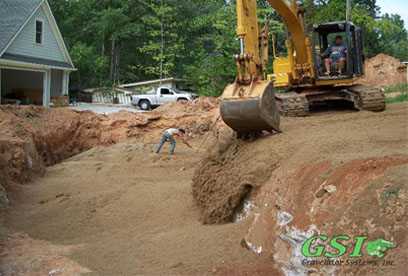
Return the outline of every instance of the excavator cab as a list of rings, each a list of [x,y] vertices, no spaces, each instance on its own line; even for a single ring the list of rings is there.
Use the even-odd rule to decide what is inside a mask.
[[[314,63],[314,68],[316,80],[347,79],[364,76],[364,56],[362,50],[362,43],[361,28],[357,27],[351,22],[343,22],[336,22],[321,24],[313,24],[313,31],[312,44]],[[336,37],[341,37],[346,47],[345,58],[345,64],[341,74],[337,74],[339,70],[339,65],[336,60],[332,60],[328,63],[331,65],[330,72],[334,72],[334,74],[326,74],[327,70],[325,65],[326,59],[330,58],[327,50],[330,46],[335,41]]]

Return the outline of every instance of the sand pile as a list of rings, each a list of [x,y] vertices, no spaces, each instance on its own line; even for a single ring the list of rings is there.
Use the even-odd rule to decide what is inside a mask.
[[[156,142],[160,139],[163,129],[171,127],[185,127],[190,136],[197,136],[209,130],[218,114],[218,100],[210,98],[201,98],[193,102],[182,102],[166,104],[152,112],[144,113],[136,113],[124,112],[108,115],[97,115],[91,112],[82,112],[69,109],[47,109],[42,107],[28,106],[0,106],[0,203],[3,207],[8,201],[3,188],[12,189],[9,183],[25,183],[30,181],[34,178],[43,175],[45,167],[56,164],[62,160],[96,146],[106,146],[121,142],[142,142],[147,143]]]
[[[264,151],[260,148],[256,150],[256,142],[254,142],[254,149],[245,146],[245,142],[234,140],[232,132],[224,136],[224,137],[202,161],[202,165],[197,167],[192,183],[193,197],[196,203],[203,209],[200,220],[204,223],[215,223],[232,222],[235,211],[241,203],[251,192],[255,192],[260,187],[268,180],[279,161],[279,156],[272,151]],[[252,167],[252,163],[257,164]],[[247,159],[251,156],[251,160]]]
[[[365,77],[361,80],[357,82],[369,86],[378,87],[382,87],[382,88],[400,84],[401,83],[407,82],[407,66],[403,64],[400,60],[388,55],[383,54],[379,54],[372,58],[366,60],[365,65]]]

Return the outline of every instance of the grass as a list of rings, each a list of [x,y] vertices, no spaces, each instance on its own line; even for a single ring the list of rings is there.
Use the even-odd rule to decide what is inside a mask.
[[[385,89],[386,97],[386,101],[388,104],[392,103],[403,102],[408,101],[408,83],[400,83],[400,84],[388,87]],[[398,96],[391,97],[386,94],[394,93],[392,92],[401,92],[401,94],[396,95]]]
[[[392,103],[403,102],[408,101],[408,94],[407,92],[403,92],[403,93],[398,95],[394,97],[386,97],[386,101],[388,104]]]
[[[385,89],[385,93],[400,92],[408,93],[406,92],[408,92],[408,83],[400,83],[400,84],[388,87]]]

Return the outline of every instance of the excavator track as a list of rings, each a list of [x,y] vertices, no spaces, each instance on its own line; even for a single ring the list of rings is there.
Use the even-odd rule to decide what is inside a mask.
[[[383,90],[381,89],[359,85],[355,85],[346,89],[353,93],[357,93],[360,97],[360,98],[356,104],[356,107],[360,110],[375,112],[383,112],[386,108],[386,103],[385,94]]]
[[[292,91],[290,92],[276,93],[277,102],[279,107],[280,115],[288,117],[303,117],[309,115],[309,103],[305,95],[303,95]]]

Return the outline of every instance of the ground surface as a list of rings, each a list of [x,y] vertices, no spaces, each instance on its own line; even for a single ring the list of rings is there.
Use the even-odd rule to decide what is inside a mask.
[[[193,153],[185,147],[178,147],[176,156],[171,156],[165,151],[160,155],[154,155],[151,151],[152,147],[139,144],[119,144],[108,148],[98,147],[64,161],[60,164],[48,168],[44,177],[24,187],[19,197],[21,202],[6,216],[6,223],[13,231],[25,232],[34,239],[45,240],[55,244],[63,245],[60,251],[67,245],[72,245],[71,258],[92,271],[94,275],[141,275],[198,274],[212,273],[218,266],[227,267],[251,257],[251,253],[241,248],[239,243],[249,224],[233,224],[213,226],[203,226],[199,221],[199,211],[192,201],[190,183],[194,168],[200,156]],[[67,271],[67,265],[64,259],[48,260],[50,256],[39,255],[35,253],[40,246],[33,243],[33,249],[15,254],[8,252],[2,264],[6,267],[2,275],[10,275],[40,263],[47,263],[37,270],[45,274],[52,270]],[[19,235],[10,241],[10,246],[18,243]],[[79,264],[76,270],[81,270]]]
[[[208,216],[208,209],[199,208],[193,201],[191,179],[202,173],[202,155],[179,145],[175,157],[167,153],[168,147],[159,155],[152,154],[153,145],[119,143],[109,147],[97,147],[68,159],[59,164],[46,168],[44,177],[27,184],[15,186],[10,196],[12,208],[5,214],[5,233],[8,237],[1,240],[2,250],[0,264],[2,275],[45,275],[54,270],[54,275],[74,275],[91,271],[91,275],[282,275],[282,270],[299,272],[298,267],[291,267],[289,246],[276,238],[275,234],[282,230],[276,224],[276,210],[286,211],[294,216],[292,225],[304,232],[312,222],[329,234],[354,229],[354,222],[369,228],[376,223],[381,231],[375,235],[393,236],[400,246],[395,256],[399,266],[390,272],[401,276],[407,263],[403,253],[407,243],[405,211],[407,201],[406,188],[408,103],[390,105],[385,112],[376,114],[365,112],[319,112],[308,118],[284,118],[282,122],[283,134],[266,137],[254,142],[238,142],[226,143],[210,138],[205,147],[214,146],[221,163],[209,166],[211,173],[226,185],[252,183],[258,194],[252,195],[256,213],[237,223],[203,224],[198,220]],[[257,255],[239,245],[243,237],[254,245],[262,245],[264,253]],[[386,203],[379,193],[381,207],[370,212],[372,206],[377,206],[376,194],[391,187]],[[222,190],[216,197],[220,200],[221,215],[229,209],[222,204],[226,195]],[[383,270],[365,270],[357,275],[386,275]],[[389,227],[375,220],[379,213],[388,218]],[[330,183],[339,192],[330,197],[327,187]],[[212,199],[195,189],[204,204]],[[219,192],[216,184],[207,189],[208,194]],[[353,223],[349,226],[342,214],[347,214]],[[341,275],[356,275],[352,269]],[[250,178],[236,178],[238,172]],[[192,140],[193,145],[199,145],[201,140]],[[259,177],[267,172],[266,177]]]

